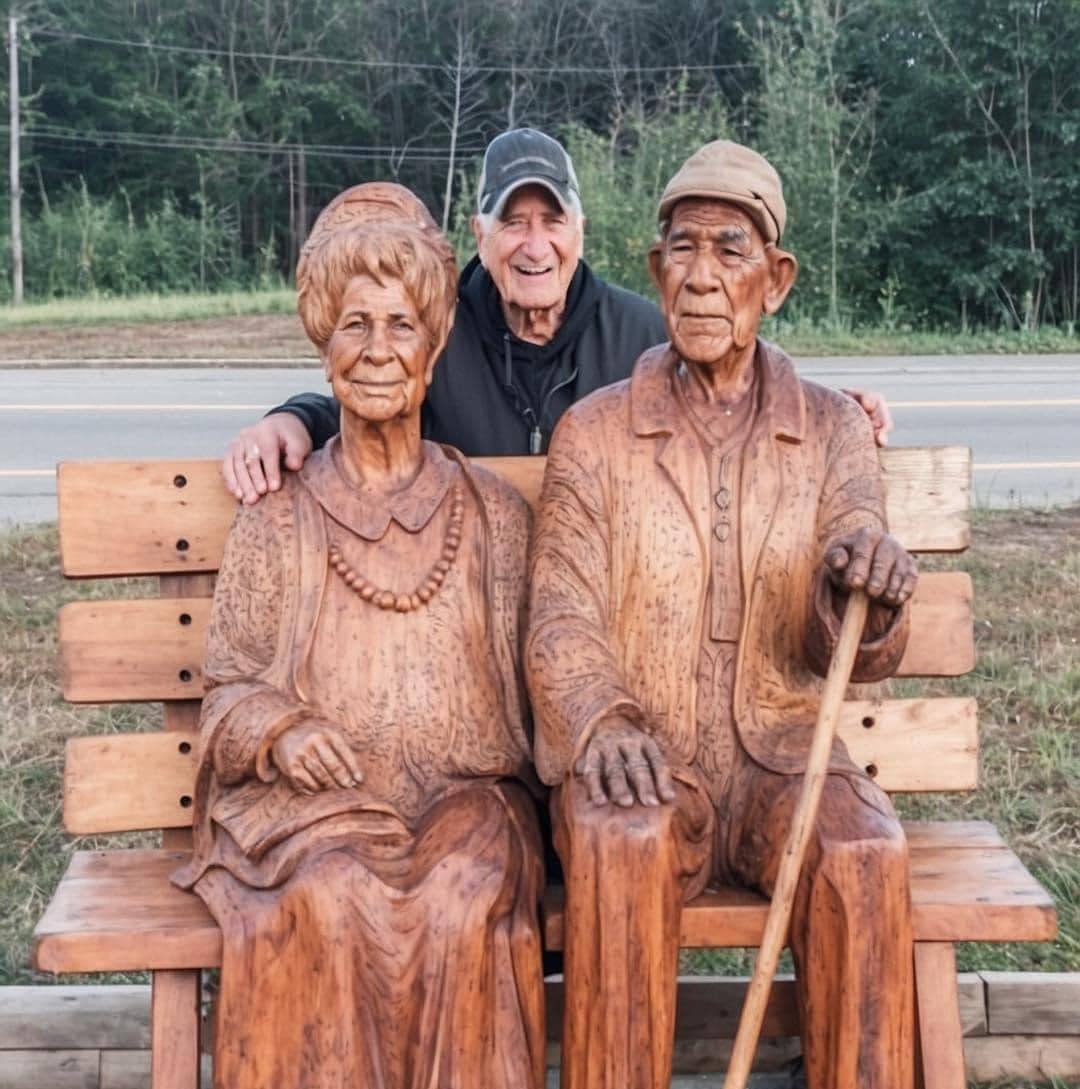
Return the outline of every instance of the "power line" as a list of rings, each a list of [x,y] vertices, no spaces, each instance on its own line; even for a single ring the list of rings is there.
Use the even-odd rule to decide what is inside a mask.
[[[282,63],[319,63],[343,67],[366,69],[407,69],[445,71],[452,66],[442,63],[388,60],[366,60],[311,54],[277,54],[268,52],[231,50],[209,47],[198,47],[114,38],[73,32],[40,29],[33,32],[39,36],[64,40],[151,50],[197,56],[269,60]],[[754,68],[759,66],[751,61],[725,64],[697,65],[682,64],[649,66],[620,65],[616,66],[558,66],[471,65],[467,68],[473,72],[519,74],[608,74],[615,68],[626,73],[705,72]]]
[[[442,154],[448,152],[448,148],[440,146],[429,147],[425,146],[345,145],[254,140],[230,136],[224,137],[190,135],[179,133],[157,133],[105,130],[92,130],[88,132],[48,122],[40,122],[34,131],[44,134],[79,136],[84,135],[95,138],[112,139],[134,138],[151,142],[169,142],[210,144],[227,150],[240,148],[262,151],[299,151],[325,153],[360,153],[397,154],[404,150],[421,154],[425,153]],[[478,154],[484,152],[484,146],[458,148],[461,153]]]
[[[24,129],[21,134],[39,141],[96,145],[111,143],[119,146],[161,150],[182,150],[253,154],[301,152],[308,157],[331,158],[360,161],[381,161],[397,157],[414,161],[450,161],[450,149],[398,147],[355,147],[332,145],[310,145],[295,143],[279,143],[139,133],[93,131],[81,132],[56,126],[43,125]],[[454,159],[483,154],[484,147],[456,149]],[[10,132],[9,125],[0,125],[0,132]]]

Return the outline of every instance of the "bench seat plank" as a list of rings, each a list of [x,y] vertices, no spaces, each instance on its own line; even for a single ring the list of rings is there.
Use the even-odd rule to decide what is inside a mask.
[[[213,967],[220,963],[222,937],[199,897],[172,887],[167,878],[188,856],[184,852],[148,849],[76,853],[35,933],[35,966],[55,973]],[[1049,941],[1056,935],[1056,913],[1050,898],[988,824],[907,823],[911,845],[915,934],[917,940],[946,941],[972,940]],[[768,902],[745,889],[709,890],[683,911],[682,940],[684,946],[754,946],[761,940]],[[546,893],[542,910],[547,947],[561,948],[563,928],[561,887]]]

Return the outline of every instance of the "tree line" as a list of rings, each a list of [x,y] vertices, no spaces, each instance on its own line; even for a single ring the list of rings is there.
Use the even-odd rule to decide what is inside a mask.
[[[646,291],[643,255],[653,237],[655,201],[667,177],[696,145],[721,135],[752,145],[772,158],[786,183],[790,244],[803,268],[790,308],[813,321],[950,327],[1076,325],[1080,298],[1080,5],[1073,0],[464,0],[11,0],[19,17],[20,162],[27,297],[221,288],[280,282],[289,276],[313,214],[341,187],[368,179],[395,179],[415,189],[467,252],[467,222],[483,147],[508,126],[533,125],[563,137],[579,171],[588,222],[586,255],[602,275]],[[7,230],[0,251],[9,268]]]

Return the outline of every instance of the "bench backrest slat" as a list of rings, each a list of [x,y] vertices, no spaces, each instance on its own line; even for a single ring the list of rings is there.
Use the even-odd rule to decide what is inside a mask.
[[[62,568],[66,576],[77,578],[217,571],[236,502],[223,486],[217,460],[191,459],[137,462],[63,462],[58,469],[58,486]],[[912,551],[959,551],[967,547],[970,494],[970,455],[967,447],[886,448],[881,455],[886,480],[890,526]],[[544,468],[543,458],[483,458],[475,460],[504,475],[534,505],[538,496]]]
[[[67,746],[64,787],[64,822],[70,833],[83,834],[191,826],[195,770],[196,737],[195,733],[162,733],[109,735],[72,739]],[[925,791],[970,790],[975,786],[977,773],[976,702],[968,697],[926,700],[849,701],[843,705],[839,731],[858,765],[872,769],[878,783],[886,790]],[[933,759],[927,759],[927,736],[933,735]]]
[[[75,602],[62,607],[59,617],[62,690],[66,700],[76,703],[197,699],[203,695],[203,650],[211,603],[211,598],[160,599]],[[960,676],[970,671],[974,662],[971,585],[965,572],[924,574],[913,600],[911,637],[897,676]]]

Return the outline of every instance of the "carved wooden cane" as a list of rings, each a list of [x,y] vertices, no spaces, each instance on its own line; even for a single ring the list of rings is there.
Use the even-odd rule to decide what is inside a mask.
[[[856,590],[850,594],[837,645],[830,663],[820,704],[802,789],[784,850],[760,948],[742,1012],[723,1089],[744,1089],[749,1075],[779,957],[786,940],[796,891],[808,843],[816,818],[827,772],[841,704],[849,681],[867,615],[868,600],[864,591]]]

